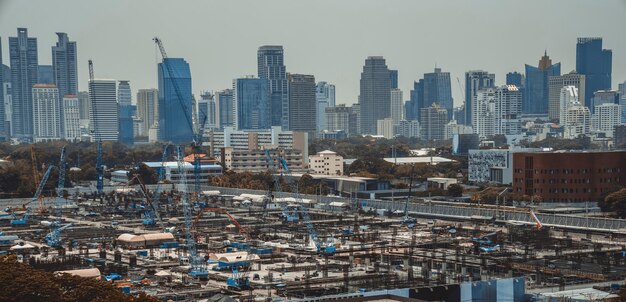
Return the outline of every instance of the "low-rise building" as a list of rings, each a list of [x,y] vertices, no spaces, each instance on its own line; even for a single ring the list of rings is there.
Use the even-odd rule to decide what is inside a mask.
[[[486,183],[507,184],[511,184],[513,180],[513,154],[517,152],[526,152],[537,151],[540,149],[532,149],[515,148],[511,149],[485,149],[469,150],[468,163],[468,181],[472,183]]]
[[[144,162],[145,165],[158,171],[160,169],[164,169],[165,173],[165,179],[173,183],[180,183],[182,178],[179,171],[178,162],[174,161],[170,161],[166,162]],[[200,172],[199,177],[201,182],[206,183],[211,176],[219,175],[223,175],[223,169],[220,164],[211,162],[213,163],[200,163]],[[183,173],[186,177],[187,184],[195,181],[194,168],[193,164],[189,162],[183,162]]]
[[[343,175],[343,157],[339,155],[335,152],[328,150],[318,152],[318,153],[309,157],[309,167],[311,171],[315,174],[330,175]]]
[[[225,147],[221,149],[221,162],[224,168],[236,172],[254,172],[252,173],[264,172],[270,170],[281,170],[282,168],[280,158],[284,159],[287,164],[289,169],[293,171],[303,170],[304,166],[302,153],[300,150],[290,149],[276,149],[266,150],[268,151],[273,162],[273,166],[269,166],[266,151],[261,149],[255,150],[237,150],[231,147]]]

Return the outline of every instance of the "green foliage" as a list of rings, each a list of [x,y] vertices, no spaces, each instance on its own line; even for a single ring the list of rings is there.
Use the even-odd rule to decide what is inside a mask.
[[[603,207],[611,211],[614,211],[618,217],[622,218],[626,217],[626,187],[607,195],[603,202]]]
[[[462,196],[463,192],[463,188],[461,185],[457,184],[452,184],[448,186],[448,195],[454,197],[458,197]]]
[[[582,136],[574,139],[565,139],[553,137],[549,137],[543,140],[531,143],[525,142],[527,144],[523,147],[542,148],[552,148],[555,150],[586,150],[590,149],[599,148],[600,146],[592,144],[590,137],[586,136]]]

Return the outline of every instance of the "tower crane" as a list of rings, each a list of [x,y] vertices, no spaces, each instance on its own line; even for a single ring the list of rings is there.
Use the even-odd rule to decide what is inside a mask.
[[[30,213],[30,207],[27,206],[35,200],[40,200],[44,187],[49,177],[54,166],[53,165],[49,165],[40,182],[33,198],[28,202],[24,205],[25,211],[24,216],[20,219],[14,219],[10,221],[10,225],[26,225],[27,223],[28,217]]]
[[[270,154],[270,150],[266,149],[265,151],[266,159],[268,166],[269,171],[272,177],[274,188],[274,192],[282,196],[283,191],[279,176],[277,175],[277,171],[275,163]],[[289,205],[285,204],[282,208],[283,213],[282,214],[284,219],[288,222],[296,222],[299,220],[299,216],[297,212],[289,211]],[[268,198],[271,199],[271,188],[268,192]],[[264,209],[265,212],[268,209]]]
[[[57,216],[57,219],[60,219],[61,210],[63,203],[63,195],[66,171],[66,163],[65,158],[66,152],[66,148],[64,145],[61,150],[58,169],[59,169],[57,187],[56,191],[57,195],[54,206],[55,206],[55,216]],[[59,227],[61,222],[57,220],[52,222],[51,225],[53,227]]]
[[[189,255],[189,262],[191,266],[191,269],[189,273],[192,277],[197,277],[204,278],[208,276],[208,273],[205,260],[197,255],[195,238],[193,236],[191,232],[192,222],[192,215],[186,176],[186,171],[183,151],[180,145],[176,147],[177,155],[178,170],[180,177],[180,188],[181,200],[183,207],[185,226],[186,243]]]
[[[95,135],[97,152],[96,159],[96,184],[97,194],[101,195],[103,191],[103,186],[104,174],[102,142],[97,123],[97,107],[95,103],[95,88],[90,94],[91,107],[93,112],[93,117],[92,115],[94,129],[92,129],[92,133]],[[88,61],[89,73],[89,79],[91,84],[93,85],[94,77],[93,62],[91,59]]]
[[[143,192],[145,197],[148,204],[145,209],[143,223],[144,225],[149,226],[155,225],[156,222],[155,219],[159,221],[159,225],[164,231],[164,226],[159,213],[159,203],[162,185],[162,183],[165,178],[165,162],[168,156],[168,150],[169,144],[165,144],[162,155],[161,166],[158,173],[159,176],[155,190],[154,190],[152,199],[147,198],[149,197],[144,185],[141,182]]]
[[[44,239],[46,241],[47,245],[51,247],[56,248],[61,246],[61,241],[60,236],[61,232],[68,228],[72,226],[72,224],[71,223],[57,228],[52,231],[45,236]]]
[[[404,214],[404,218],[402,224],[406,226],[410,229],[414,227],[417,223],[417,222],[416,218],[412,217],[409,216],[408,211],[408,205],[412,190],[414,166],[411,167],[410,178],[409,191],[405,203]]]

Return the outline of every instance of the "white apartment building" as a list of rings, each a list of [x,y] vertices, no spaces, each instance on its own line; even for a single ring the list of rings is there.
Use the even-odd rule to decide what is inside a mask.
[[[394,126],[394,130],[395,136],[401,136],[409,138],[419,137],[420,131],[420,125],[418,121],[413,121],[401,120],[395,125]]]
[[[318,152],[318,153],[309,157],[309,164],[310,169],[314,174],[333,175],[343,175],[343,157],[339,155],[335,152],[328,150]]]
[[[377,135],[381,135],[385,138],[387,139],[391,139],[395,136],[394,133],[394,127],[395,123],[393,119],[391,118],[387,118],[383,119],[377,120]]]
[[[48,84],[35,84],[32,89],[33,127],[33,136],[34,142],[41,142],[61,139],[61,126],[59,92],[56,85]]]
[[[560,90],[559,99],[559,120],[562,125],[564,123],[568,110],[571,105],[582,105],[579,101],[578,88],[574,86],[565,86]]]
[[[498,134],[509,135],[517,135],[521,134],[521,127],[520,118],[522,106],[522,94],[518,87],[511,85],[506,85],[498,87],[482,89],[477,92],[475,105],[477,106],[473,109],[472,123],[473,131],[481,137],[486,137]]]
[[[65,95],[63,98],[63,120],[64,138],[67,140],[74,140],[79,139],[81,135],[80,126],[80,111],[79,100],[76,95]]]
[[[593,115],[591,121],[591,131],[597,134],[599,133],[603,133],[605,137],[613,137],[613,133],[614,127],[621,124],[621,106],[617,104],[607,103],[595,107],[595,111]]]
[[[236,172],[247,172],[258,173],[268,171],[272,171],[276,172],[284,170],[282,166],[281,159],[285,161],[290,171],[300,171],[304,168],[303,161],[302,151],[293,149],[289,150],[281,149],[275,149],[267,150],[272,161],[268,163],[267,152],[261,149],[255,150],[237,150],[232,147],[225,147],[221,149],[221,161],[223,166],[227,169]]]
[[[92,140],[113,141],[118,141],[119,133],[119,117],[117,99],[117,89],[116,80],[95,79],[89,81],[89,94],[91,103],[89,115],[90,125]]]
[[[402,120],[404,115],[403,114],[404,107],[403,94],[401,90],[396,88],[395,89],[391,89],[391,119],[393,120],[394,124],[396,124]]]
[[[591,121],[591,114],[589,108],[578,104],[568,106],[567,113],[565,117],[565,122],[561,124],[564,128],[563,136],[567,139],[571,139],[579,137],[581,135],[585,135],[589,134],[590,127]]]

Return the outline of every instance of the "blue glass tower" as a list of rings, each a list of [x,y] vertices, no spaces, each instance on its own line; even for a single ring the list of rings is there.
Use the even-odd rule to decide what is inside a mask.
[[[611,90],[612,60],[612,51],[607,49],[602,49],[602,38],[578,38],[576,49],[576,71],[580,74],[585,75],[585,104],[590,104],[591,99],[596,91],[603,90]]]
[[[448,114],[448,119],[451,119],[453,111],[453,100],[451,92],[450,72],[442,72],[440,68],[435,68],[433,73],[424,73],[423,96],[423,103],[421,109],[431,107],[432,104],[437,103],[441,107],[447,110]]]
[[[171,142],[175,144],[189,142],[193,141],[192,102],[192,85],[189,65],[183,58],[166,58],[163,62],[158,64],[159,126],[159,140],[164,141]],[[178,88],[181,95],[179,97],[175,87],[175,83]],[[172,74],[167,71],[171,68]],[[169,64],[169,68],[164,64]]]
[[[241,78],[233,80],[233,93],[235,118],[234,123],[237,130],[269,129],[272,125],[271,123],[269,95],[267,91],[268,87],[267,80],[256,78]]]
[[[233,112],[233,89],[226,89],[217,93],[216,94],[216,127],[223,129],[224,127],[233,126],[233,119],[234,121]]]
[[[538,67],[534,67],[527,64],[525,66],[526,78],[525,87],[525,95],[522,107],[522,112],[526,114],[549,114],[549,95],[548,76],[558,76],[561,74],[560,67],[560,63],[553,64],[546,52],[539,62]]]
[[[506,85],[514,85],[518,87],[522,87],[523,86],[523,82],[524,76],[521,74],[517,72],[510,72],[506,74]]]
[[[415,81],[414,84],[413,90],[410,91],[410,100],[405,103],[405,114],[406,120],[419,120],[420,113],[420,109],[425,107],[423,106],[424,88],[424,84],[423,79],[418,80],[420,81]]]
[[[28,37],[28,32],[26,28],[17,28],[18,33],[17,37],[9,37],[9,47],[11,71],[12,103],[12,123],[11,125],[14,136],[23,141],[31,141],[33,133],[33,117],[32,94],[32,86],[37,83],[38,73],[37,39]]]
[[[397,89],[398,87],[398,70],[389,70],[390,73],[391,89]]]
[[[257,54],[258,74],[258,78],[266,80],[268,86],[267,91],[270,102],[271,126],[282,126],[283,130],[289,130],[289,106],[288,85],[286,73],[286,68],[284,62],[284,54],[283,47],[278,45],[266,45],[259,48]]]
[[[472,118],[473,110],[475,107],[475,103],[474,99],[476,96],[478,91],[485,88],[494,87],[495,85],[495,74],[491,74],[486,71],[478,70],[473,70],[465,73],[465,97],[464,110],[462,119],[464,120],[464,125],[472,125],[473,117]],[[457,115],[457,122],[459,117]]]
[[[133,107],[131,101],[131,91],[129,81],[119,81],[118,86],[118,98],[119,120],[119,141],[124,144],[131,145],[134,143],[133,118]]]

